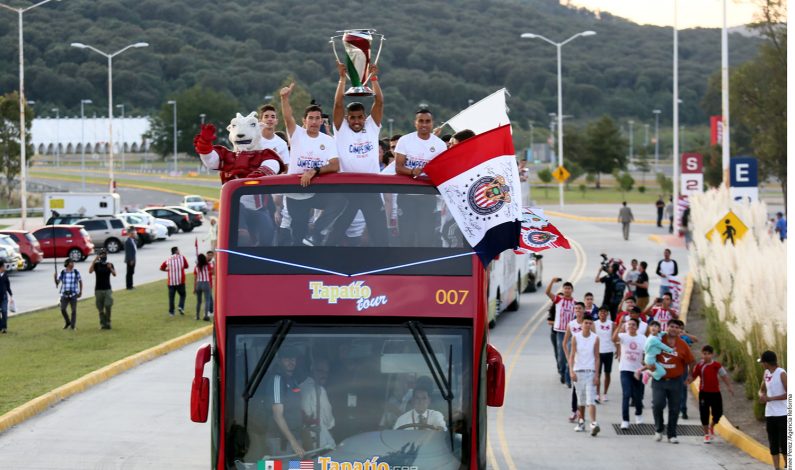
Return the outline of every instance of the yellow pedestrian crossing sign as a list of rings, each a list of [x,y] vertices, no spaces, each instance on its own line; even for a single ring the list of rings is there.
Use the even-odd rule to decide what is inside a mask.
[[[735,245],[738,240],[742,239],[744,235],[748,232],[748,227],[730,210],[723,216],[707,234],[707,239],[712,240],[712,238],[716,233],[719,234],[724,244],[729,243]]]
[[[569,171],[567,170],[561,165],[552,172],[552,176],[560,183],[564,183],[571,175]]]

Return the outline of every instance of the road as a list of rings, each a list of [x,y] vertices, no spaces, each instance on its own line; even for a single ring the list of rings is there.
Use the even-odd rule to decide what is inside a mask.
[[[205,252],[210,248],[207,239],[208,224],[206,223],[189,233],[178,232],[166,240],[148,244],[138,250],[135,278],[135,283],[144,283],[166,278],[164,273],[159,270],[159,265],[170,255],[171,246],[178,246],[183,254],[187,255],[192,264],[195,242],[198,238],[200,251]],[[53,283],[53,259],[47,259],[32,271],[13,273],[10,277],[18,314],[32,310],[56,305],[58,301],[58,292]],[[151,204],[178,204],[182,199],[177,195],[146,190],[119,188],[123,204],[129,203],[141,207]],[[107,258],[116,266],[118,276],[111,281],[114,289],[124,289],[124,253],[110,254]],[[89,257],[86,261],[75,264],[83,277],[85,296],[93,296],[95,280],[93,275],[88,275],[88,265],[93,257]],[[40,180],[67,190],[79,191],[80,183],[72,183]],[[88,185],[88,190],[98,190],[97,185]],[[43,225],[42,219],[34,219],[38,224]],[[58,263],[58,270],[62,269],[62,264]],[[31,220],[30,227],[36,227]]]
[[[489,339],[504,355],[509,380],[505,407],[489,410],[489,468],[500,470],[568,468],[582,468],[619,470],[636,468],[660,458],[673,459],[683,468],[761,469],[765,467],[721,440],[709,446],[702,445],[700,437],[682,437],[679,446],[653,442],[650,436],[619,436],[612,427],[620,423],[618,374],[614,371],[614,384],[609,393],[609,401],[598,409],[602,433],[596,438],[574,432],[568,420],[570,393],[557,379],[546,321],[546,298],[540,292],[522,295],[520,311],[501,315]],[[209,428],[189,422],[187,414],[189,399],[188,392],[196,346],[192,345],[131,371],[70,399],[0,436],[0,453],[7,468],[53,469],[114,468],[137,469],[161,468],[200,469],[208,466]],[[634,226],[631,241],[625,242],[621,237],[619,224],[599,224],[556,219],[557,226],[574,241],[574,250],[553,250],[545,252],[544,280],[557,276],[576,281],[575,297],[591,290],[600,301],[603,290],[593,282],[601,252],[626,259],[636,257],[653,265],[660,258],[663,247],[648,241],[648,235],[661,230],[653,226]],[[682,249],[674,247],[674,258],[686,269],[687,259]],[[649,410],[651,392],[646,391],[647,423],[652,421]],[[696,404],[690,397],[690,417],[697,417]],[[652,275],[652,290],[657,291],[658,280]],[[698,424],[694,418],[679,424]]]

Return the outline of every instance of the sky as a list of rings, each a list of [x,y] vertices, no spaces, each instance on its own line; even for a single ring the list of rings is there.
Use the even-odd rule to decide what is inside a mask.
[[[574,6],[580,6],[593,10],[604,11],[640,24],[648,24],[662,26],[673,26],[673,10],[674,0],[561,0],[561,4],[570,4]],[[681,29],[697,27],[722,27],[722,8],[723,0],[679,0],[679,25]],[[727,0],[728,27],[747,24],[753,21],[753,15],[759,11],[758,7],[750,0]]]

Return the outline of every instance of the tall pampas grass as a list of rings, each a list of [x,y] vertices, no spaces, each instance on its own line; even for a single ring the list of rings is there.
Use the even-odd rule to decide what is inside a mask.
[[[690,247],[690,265],[695,280],[703,292],[709,339],[721,352],[738,377],[746,382],[746,396],[754,397],[762,376],[762,371],[755,361],[763,351],[769,349],[777,351],[783,367],[786,363],[786,331],[787,326],[786,303],[786,243],[781,243],[776,235],[769,233],[767,223],[767,207],[763,202],[739,203],[732,201],[728,189],[721,188],[691,197],[691,216],[693,231],[693,241]],[[723,243],[718,232],[709,241],[705,236],[722,219],[729,209],[748,227],[748,233],[734,245]]]

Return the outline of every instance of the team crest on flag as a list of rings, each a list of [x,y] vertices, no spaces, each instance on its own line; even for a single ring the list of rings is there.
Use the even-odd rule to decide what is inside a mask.
[[[517,247],[521,214],[519,177],[509,124],[473,137],[443,152],[424,167],[425,172],[438,189],[461,232],[480,257],[485,266],[502,251]]]
[[[559,231],[543,214],[542,209],[532,208],[524,208],[522,215],[522,224],[519,243],[520,249],[515,251],[522,252],[538,252],[552,248],[561,248],[570,249],[570,245],[568,241]]]

